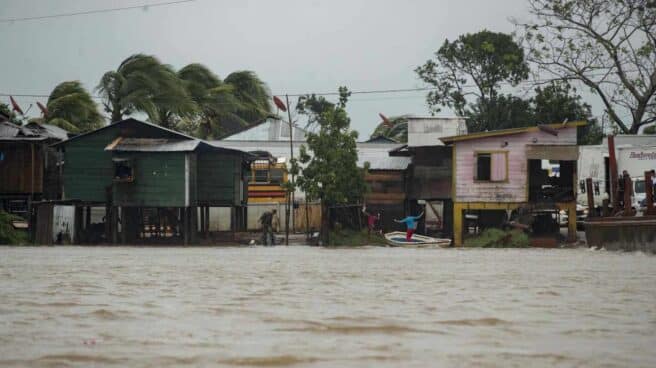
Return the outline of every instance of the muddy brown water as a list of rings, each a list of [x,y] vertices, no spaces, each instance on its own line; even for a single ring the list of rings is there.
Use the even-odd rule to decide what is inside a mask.
[[[656,367],[656,256],[634,253],[618,253],[580,249],[435,250],[378,248],[350,249],[322,249],[309,247],[203,248],[73,247],[35,248],[0,248],[0,367],[42,367],[176,367],[180,366],[329,367],[472,366],[495,367],[529,366]]]

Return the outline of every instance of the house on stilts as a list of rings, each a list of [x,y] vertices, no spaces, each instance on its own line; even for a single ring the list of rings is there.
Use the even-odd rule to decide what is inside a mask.
[[[568,241],[576,240],[576,201],[578,148],[577,143],[577,128],[586,124],[585,122],[567,122],[452,136],[440,138],[446,145],[452,147],[452,180],[454,246],[462,246],[465,238],[471,228],[502,227],[512,223],[527,226],[534,239],[539,241],[533,245],[556,245],[559,232],[559,218],[561,211],[567,214]]]
[[[48,224],[55,203],[75,206],[73,242],[78,244],[103,242],[128,244],[143,243],[164,243],[192,244],[198,242],[198,235],[208,235],[210,207],[229,207],[231,229],[235,231],[245,228],[246,194],[245,173],[252,157],[241,150],[217,147],[201,140],[155,125],[130,118],[72,138],[54,145],[61,152],[63,189],[62,200],[56,203],[46,202],[41,204],[39,220]],[[92,223],[92,214],[103,208],[102,220]],[[46,236],[37,240],[42,243],[49,242]]]

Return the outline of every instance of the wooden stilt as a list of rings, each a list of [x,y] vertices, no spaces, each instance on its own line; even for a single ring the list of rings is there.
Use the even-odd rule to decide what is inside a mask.
[[[112,235],[111,240],[112,244],[117,244],[118,242],[118,220],[119,216],[118,212],[118,207],[116,206],[112,206],[111,211],[111,229]]]
[[[205,227],[204,229],[206,238],[209,237],[210,229],[210,208],[211,207],[207,206],[205,208]]]
[[[185,207],[183,209],[182,207],[183,227],[184,241],[184,245],[189,245],[190,241],[190,233],[189,208]]]
[[[82,232],[83,222],[83,207],[79,206],[74,206],[74,231],[72,240],[73,244],[82,244],[82,238],[83,230]]]
[[[91,208],[90,206],[86,206],[85,226],[84,228],[87,230],[89,229],[91,222]]]

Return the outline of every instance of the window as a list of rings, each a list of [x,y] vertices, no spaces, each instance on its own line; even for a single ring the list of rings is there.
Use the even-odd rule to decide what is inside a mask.
[[[476,153],[476,173],[475,180],[480,181],[502,182],[507,180],[507,152],[494,152],[490,153]]]
[[[268,170],[264,169],[256,169],[255,172],[255,182],[261,183],[265,183],[268,182],[269,178],[268,177]]]
[[[275,184],[279,184],[283,183],[284,175],[284,170],[280,168],[272,168],[270,171],[270,179],[271,183]]]
[[[134,182],[134,175],[132,162],[128,159],[113,158],[114,166],[114,182]]]
[[[594,194],[596,195],[600,195],[600,184],[597,180],[595,183],[594,181]]]
[[[476,180],[483,181],[491,181],[491,154],[487,153],[481,153],[477,155],[476,174]]]
[[[586,184],[584,180],[580,180],[579,184],[580,192],[581,193],[586,193]]]

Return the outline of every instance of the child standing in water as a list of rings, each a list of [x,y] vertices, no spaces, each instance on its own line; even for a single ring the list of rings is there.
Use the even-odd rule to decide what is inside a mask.
[[[407,228],[406,235],[406,241],[410,241],[412,238],[412,236],[416,230],[417,226],[417,221],[423,216],[424,212],[423,212],[416,216],[408,216],[403,219],[399,220],[394,219],[395,222],[400,223],[405,223]]]

